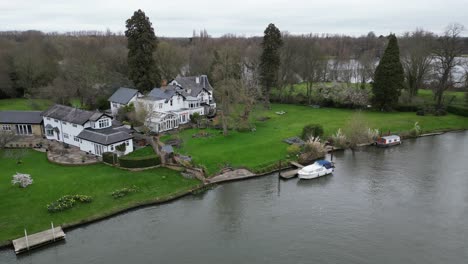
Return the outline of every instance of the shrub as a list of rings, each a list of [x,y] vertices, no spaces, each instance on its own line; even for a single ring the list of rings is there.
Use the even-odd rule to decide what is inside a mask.
[[[102,156],[102,158],[104,162],[109,164],[113,164],[113,165],[117,163],[119,159],[116,153],[108,152],[104,152]]]
[[[290,156],[295,156],[300,153],[301,149],[300,145],[296,144],[293,144],[289,146],[288,145],[287,152]]]
[[[118,199],[123,197],[131,193],[137,192],[138,190],[136,186],[133,186],[129,188],[128,187],[120,189],[117,190],[111,193],[111,195],[114,199]]]
[[[418,137],[420,135],[422,131],[420,126],[419,126],[418,122],[415,122],[414,127],[409,131],[409,135],[412,137]]]
[[[29,174],[22,174],[17,172],[14,176],[13,174],[12,185],[19,184],[20,187],[25,188],[33,183],[33,180]]]
[[[92,202],[92,198],[90,196],[82,195],[65,195],[60,198],[56,201],[52,203],[47,205],[47,210],[52,213],[63,211],[71,208],[77,204],[75,203],[88,203]]]
[[[304,146],[304,150],[302,154],[299,157],[299,162],[303,164],[307,164],[319,158],[320,158],[324,157],[326,153],[326,149],[324,144],[320,142],[320,138],[316,138],[312,139],[308,140]]]
[[[128,168],[143,168],[148,167],[155,166],[160,164],[160,157],[155,154],[151,155],[139,157],[123,156],[119,158],[119,162],[121,167]]]
[[[190,116],[190,121],[194,124],[198,125],[198,122],[201,118],[200,114],[197,112],[196,112],[191,115]]]
[[[302,131],[301,138],[304,140],[309,140],[310,138],[314,139],[322,136],[324,132],[322,125],[318,124],[311,124],[304,126]]]
[[[331,140],[334,146],[340,148],[346,148],[347,146],[347,140],[346,135],[342,132],[341,127],[335,134],[331,136]]]
[[[447,112],[458,115],[468,117],[468,107],[462,107],[452,106],[448,106],[447,108]]]

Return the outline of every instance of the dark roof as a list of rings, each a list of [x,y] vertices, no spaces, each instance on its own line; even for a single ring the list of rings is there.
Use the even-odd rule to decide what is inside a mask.
[[[7,124],[38,124],[42,123],[43,119],[42,121],[41,111],[0,111],[0,123]]]
[[[103,113],[84,110],[72,107],[61,105],[54,105],[44,112],[43,112],[42,116],[56,119],[76,124],[85,124],[88,120],[95,121],[102,117]]]
[[[209,82],[208,77],[205,75],[202,75],[198,76],[190,76],[186,77],[178,76],[174,79],[182,88],[186,90],[190,89],[191,90],[190,95],[194,97],[195,97],[204,89],[211,92],[213,88]],[[198,84],[197,81],[197,77],[198,79]]]
[[[183,90],[177,86],[173,85],[169,85],[162,88],[153,88],[147,96],[148,99],[157,100],[166,100],[166,101],[173,97],[174,95],[178,94],[184,97],[188,96],[187,95]]]
[[[111,128],[99,129],[95,129],[87,128],[82,131],[77,137],[81,139],[87,140],[96,143],[104,145],[108,145],[124,141],[133,138],[133,136],[123,129],[119,128],[115,128],[109,127]]]
[[[122,87],[115,91],[114,93],[108,100],[108,101],[117,103],[122,104],[127,104],[138,92],[138,90],[129,88]]]

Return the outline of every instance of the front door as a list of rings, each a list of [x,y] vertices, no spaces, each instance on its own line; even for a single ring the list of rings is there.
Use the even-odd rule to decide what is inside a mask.
[[[98,144],[94,144],[95,154],[99,156],[102,156],[103,151],[104,153],[104,148],[103,146]]]

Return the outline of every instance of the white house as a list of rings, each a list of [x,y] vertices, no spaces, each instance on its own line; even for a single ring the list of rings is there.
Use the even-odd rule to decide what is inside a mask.
[[[135,103],[137,99],[138,98],[143,96],[138,90],[129,88],[121,87],[107,100],[110,102],[111,112],[113,116],[117,115],[119,109],[122,107],[131,103]]]
[[[46,139],[54,140],[78,147],[83,151],[100,156],[105,152],[116,152],[116,146],[126,144],[124,155],[133,151],[133,137],[130,133],[130,130],[124,127],[112,127],[112,117],[106,114],[84,110],[62,105],[54,105],[44,112],[42,115],[44,123],[45,133]]]
[[[190,122],[190,116],[196,113],[203,115],[214,115],[216,110],[216,104],[213,97],[213,88],[210,84],[206,74],[200,76],[184,77],[178,76],[167,85],[159,88],[155,88],[149,92],[146,96],[137,97],[135,101],[135,107],[137,111],[144,109],[149,113],[146,119],[146,125],[154,132],[161,132],[177,128],[180,124],[184,124]],[[116,97],[115,92],[111,98]]]

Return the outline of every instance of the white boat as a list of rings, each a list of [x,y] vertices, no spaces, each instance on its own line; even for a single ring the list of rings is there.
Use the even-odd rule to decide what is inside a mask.
[[[400,137],[396,135],[390,135],[392,136],[387,136],[381,137],[377,140],[375,144],[379,147],[387,147],[401,144],[402,142]]]
[[[298,175],[299,179],[311,179],[319,177],[333,173],[334,169],[334,165],[330,162],[325,160],[319,160],[317,161],[311,165],[306,166],[300,170],[298,171]]]

